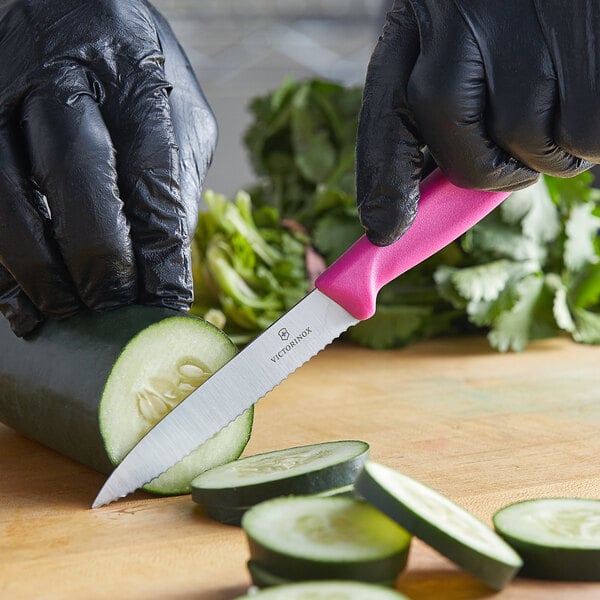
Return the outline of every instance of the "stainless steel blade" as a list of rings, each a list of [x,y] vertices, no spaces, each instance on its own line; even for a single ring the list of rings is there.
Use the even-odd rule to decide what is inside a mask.
[[[317,290],[313,290],[303,299],[212,376],[155,426],[130,452],[108,478],[92,505],[96,508],[125,496],[157,477],[197,448],[250,407],[304,363],[316,354],[358,320],[339,305]]]

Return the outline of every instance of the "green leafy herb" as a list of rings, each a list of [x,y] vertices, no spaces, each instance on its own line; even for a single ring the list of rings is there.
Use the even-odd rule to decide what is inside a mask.
[[[501,351],[524,349],[529,340],[557,335],[562,332],[570,333],[575,340],[590,343],[600,343],[600,288],[598,261],[598,235],[600,220],[596,215],[598,194],[591,186],[591,177],[587,173],[569,180],[556,180],[547,176],[528,189],[514,193],[493,213],[477,225],[460,240],[470,264],[456,268],[440,267],[435,275],[441,294],[457,308],[465,310],[471,322],[487,329],[490,344]]]
[[[250,196],[244,192],[239,192],[233,201],[208,190],[204,196],[208,210],[200,215],[193,246],[195,300],[192,310],[226,331],[238,343],[248,342],[304,296],[309,288],[305,265],[307,237],[300,232],[283,226],[274,210],[266,207],[255,211],[252,207]]]
[[[255,186],[249,189],[256,206],[267,205],[275,207],[283,218],[293,218],[311,231],[325,216],[349,222],[348,209],[354,210],[354,150],[359,109],[362,95],[362,88],[346,88],[332,82],[313,80],[298,82],[287,80],[273,93],[258,97],[251,102],[250,111],[254,119],[244,138],[251,162],[259,178]],[[362,230],[354,217],[354,239],[358,238]]]

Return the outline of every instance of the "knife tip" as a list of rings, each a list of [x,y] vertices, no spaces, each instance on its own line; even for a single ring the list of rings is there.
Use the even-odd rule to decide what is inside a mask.
[[[109,504],[117,500],[126,496],[129,492],[121,493],[115,493],[115,487],[112,475],[111,475],[104,484],[97,495],[91,506],[92,510]]]
[[[91,506],[92,510],[93,509],[99,508],[108,504],[114,500],[114,499],[107,497],[104,488],[102,488],[96,497]]]

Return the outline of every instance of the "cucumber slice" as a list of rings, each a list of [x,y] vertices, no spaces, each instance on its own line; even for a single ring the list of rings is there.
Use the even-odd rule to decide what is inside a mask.
[[[241,520],[245,512],[252,507],[241,507],[215,506],[205,505],[205,509],[208,516],[224,524],[239,526],[241,525]],[[319,497],[336,496],[341,496],[354,497],[354,486],[351,484],[333,488],[314,494]]]
[[[25,435],[95,469],[108,473],[155,423],[214,371],[230,359],[236,352],[235,346],[223,332],[200,318],[166,309],[143,306],[129,306],[101,313],[84,313],[62,321],[48,321],[26,340],[15,337],[4,319],[0,319],[0,420]],[[248,442],[252,425],[251,409],[185,459],[145,487],[149,491],[166,494],[189,493],[191,480],[202,471],[237,458]]]
[[[363,583],[343,581],[324,581],[320,582],[304,582],[278,586],[241,596],[234,600],[357,600],[409,600],[408,597],[399,592],[376,585]]]
[[[296,583],[292,580],[289,580],[278,575],[272,573],[253,560],[248,560],[247,565],[253,583],[258,587],[268,587],[293,583]],[[388,581],[377,583],[377,585],[394,588],[397,579],[393,579]]]
[[[259,587],[268,587],[288,584],[294,582],[290,580],[272,573],[253,560],[249,560],[247,563],[247,567],[251,577],[253,584]]]
[[[327,489],[322,491],[314,494],[319,497],[340,496],[346,497],[353,498],[355,497],[354,490],[354,484],[349,484],[341,486]]]
[[[327,579],[346,579],[373,582],[393,580],[406,565],[410,543],[410,535],[393,521],[365,502],[341,496],[325,497],[310,496],[276,497],[252,507],[243,517],[242,526],[248,536],[251,558],[268,571],[292,580]]]
[[[207,515],[211,518],[219,522],[227,525],[240,526],[241,524],[242,518],[250,507],[237,507],[215,506],[207,506],[204,507]]]
[[[214,506],[244,507],[251,506],[268,499],[283,495],[305,495],[352,483],[368,456],[369,446],[363,441],[345,440],[303,446],[249,456],[228,464],[206,471],[192,481],[192,499],[197,503]]]
[[[497,532],[523,557],[524,565],[521,574],[525,576],[553,580],[578,581],[600,581],[600,500],[575,498],[547,498],[520,501],[500,509],[492,518]]]
[[[355,482],[355,490],[367,501],[418,537],[493,589],[500,590],[512,580],[522,565],[522,561],[515,551],[489,527],[439,493],[424,485],[388,467],[368,461]]]

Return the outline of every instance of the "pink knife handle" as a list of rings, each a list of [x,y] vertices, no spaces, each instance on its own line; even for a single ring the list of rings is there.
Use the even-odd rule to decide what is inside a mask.
[[[450,183],[440,171],[437,169],[422,182],[417,215],[410,229],[394,244],[384,247],[373,245],[364,235],[316,279],[316,288],[343,307],[356,318],[362,320],[369,318],[375,313],[377,292],[386,284],[435,253],[456,239],[498,206],[510,194],[503,192],[484,192],[459,188]]]

